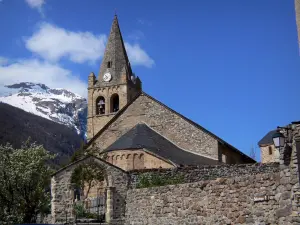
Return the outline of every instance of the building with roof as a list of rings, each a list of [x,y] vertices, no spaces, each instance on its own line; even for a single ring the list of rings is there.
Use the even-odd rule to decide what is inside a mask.
[[[90,216],[97,217],[96,223],[106,221],[106,224],[191,224],[229,224],[286,224],[290,221],[299,222],[298,209],[295,205],[299,205],[300,194],[298,182],[299,169],[298,165],[300,144],[300,127],[298,126],[292,131],[296,144],[284,146],[278,156],[273,145],[272,138],[275,131],[270,132],[258,143],[262,150],[262,162],[270,162],[279,159],[279,163],[255,164],[254,160],[216,135],[142,91],[142,82],[133,72],[124,45],[117,17],[115,15],[98,77],[91,73],[88,79],[88,142],[85,148],[87,155],[54,173],[51,180],[51,221],[58,224],[76,221],[77,224],[91,223]],[[92,168],[93,172],[102,173],[102,178],[90,180],[79,187],[74,184],[73,176],[82,168]],[[82,209],[89,213],[82,215]]]
[[[87,152],[92,153],[101,158],[106,157],[107,161],[125,170],[129,170],[159,168],[166,168],[191,165],[211,165],[223,163],[233,164],[244,163],[254,163],[255,161],[228,143],[199,125],[175,111],[171,109],[164,104],[142,91],[142,83],[139,77],[135,75],[131,67],[126,51],[119,25],[117,16],[115,16],[112,25],[98,77],[92,72],[88,78],[88,117],[87,134],[88,142],[86,148]]]
[[[278,149],[275,148],[272,137],[276,132],[276,130],[270,130],[258,143],[259,148],[260,146],[261,157],[261,161],[262,163],[279,162],[279,153]]]

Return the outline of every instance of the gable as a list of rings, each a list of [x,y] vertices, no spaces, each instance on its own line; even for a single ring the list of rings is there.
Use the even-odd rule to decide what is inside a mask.
[[[64,167],[58,170],[54,173],[51,176],[51,177],[58,176],[61,174],[65,174],[67,172],[73,171],[74,169],[80,165],[84,164],[95,163],[102,167],[103,168],[108,171],[108,170],[120,173],[126,173],[125,171],[102,159],[94,156],[93,155],[89,155],[87,156],[82,158],[72,163],[71,163]]]
[[[88,148],[95,147],[101,152],[132,128],[139,123],[144,123],[161,135],[163,136],[176,145],[181,149],[218,160],[218,140],[208,133],[198,128],[185,118],[144,93],[142,93],[132,102],[126,106],[88,143]]]

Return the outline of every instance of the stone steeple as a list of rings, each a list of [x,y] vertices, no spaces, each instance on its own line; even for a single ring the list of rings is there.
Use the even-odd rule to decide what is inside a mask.
[[[98,79],[100,86],[107,86],[108,84],[103,81],[103,77],[105,73],[109,72],[112,77],[111,82],[109,82],[109,85],[117,85],[127,83],[127,81],[131,81],[132,72],[129,60],[126,51],[122,36],[119,25],[117,16],[115,15],[108,40],[99,73]]]
[[[133,74],[131,68],[123,40],[120,30],[117,16],[115,16],[113,22],[100,69],[97,79],[93,72],[88,77],[88,105],[87,128],[87,140],[91,139],[96,133],[104,127],[106,123],[115,116],[115,114],[141,93],[142,87],[142,83],[140,79]]]

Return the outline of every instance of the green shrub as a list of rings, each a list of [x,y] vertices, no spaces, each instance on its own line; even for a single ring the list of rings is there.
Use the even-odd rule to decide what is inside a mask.
[[[93,213],[89,212],[85,209],[84,204],[81,202],[74,204],[74,211],[78,219],[79,218],[85,218],[94,219],[98,219],[98,215],[97,213]]]
[[[86,213],[86,211],[84,207],[83,203],[78,203],[74,205],[74,209],[75,213],[77,216],[78,217],[85,217]]]
[[[164,175],[160,175],[156,173],[144,173],[146,174],[142,174],[138,175],[138,181],[136,187],[137,188],[144,188],[160,186],[171,185],[182,183],[184,182],[184,177],[181,175],[174,175],[168,176]]]

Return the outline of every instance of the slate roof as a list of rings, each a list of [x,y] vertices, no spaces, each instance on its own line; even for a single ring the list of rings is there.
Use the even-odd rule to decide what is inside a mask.
[[[272,137],[276,132],[276,130],[272,130],[268,132],[258,143],[259,146],[268,145],[273,144],[273,140]]]
[[[198,155],[188,152],[180,148],[150,128],[145,124],[138,124],[131,129],[106,149],[103,151],[106,152],[117,150],[125,150],[132,149],[130,150],[139,149],[145,149],[151,153],[171,162],[177,165],[214,165],[219,163],[215,160]]]

